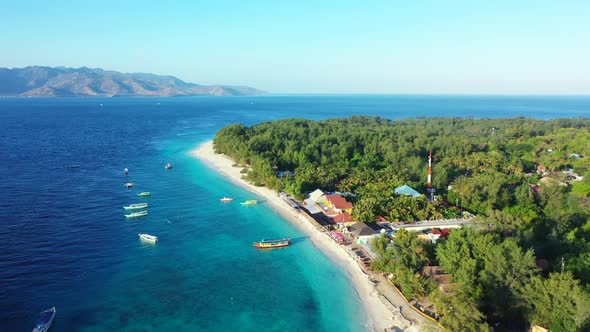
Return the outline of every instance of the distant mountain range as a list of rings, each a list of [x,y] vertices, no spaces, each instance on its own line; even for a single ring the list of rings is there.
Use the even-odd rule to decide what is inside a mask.
[[[0,96],[41,97],[102,96],[106,97],[125,96],[181,96],[202,95],[225,96],[248,95],[256,95],[265,94],[266,92],[245,86],[230,86],[220,85],[206,86],[185,82],[173,76],[164,76],[152,74],[138,73],[129,74],[95,68],[82,67],[78,68],[31,66],[24,68],[0,68]]]

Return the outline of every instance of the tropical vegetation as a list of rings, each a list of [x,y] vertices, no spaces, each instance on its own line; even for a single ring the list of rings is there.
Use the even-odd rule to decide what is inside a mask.
[[[300,199],[316,188],[345,193],[354,204],[353,217],[361,221],[374,222],[378,216],[398,222],[459,217],[466,211],[478,215],[476,227],[452,231],[447,239],[438,241],[437,246],[418,240],[415,233],[399,231],[392,241],[384,237],[376,240],[373,246],[381,258],[373,262],[373,268],[390,273],[394,281],[408,298],[428,298],[442,316],[441,324],[450,330],[474,331],[485,330],[491,325],[497,328],[522,327],[530,322],[557,331],[590,330],[590,118],[539,120],[519,117],[508,119],[430,118],[395,120],[360,116],[348,118],[317,121],[293,119],[263,123],[248,127],[240,124],[229,125],[218,132],[214,140],[215,151],[231,156],[238,164],[247,166],[246,178],[256,184],[287,192]],[[420,271],[426,265],[438,265],[451,275],[456,285],[450,295],[442,293],[430,279],[421,276]],[[431,200],[426,187],[427,161],[430,149],[433,154],[433,184],[436,200]],[[394,188],[406,184],[426,195],[417,198],[395,195]],[[287,170],[296,175],[277,176],[277,172]]]

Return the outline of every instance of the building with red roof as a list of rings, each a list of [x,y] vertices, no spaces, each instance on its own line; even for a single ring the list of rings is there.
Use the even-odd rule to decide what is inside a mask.
[[[346,212],[334,216],[333,219],[332,217],[333,222],[347,226],[349,224],[353,224],[357,222],[352,218],[350,214]]]
[[[327,205],[335,211],[333,212],[340,213],[346,212],[350,214],[351,214],[353,206],[352,203],[348,202],[344,197],[339,194],[334,194],[330,195],[326,195]]]
[[[548,171],[547,167],[541,164],[538,164],[536,168],[538,173],[543,174],[547,172]]]

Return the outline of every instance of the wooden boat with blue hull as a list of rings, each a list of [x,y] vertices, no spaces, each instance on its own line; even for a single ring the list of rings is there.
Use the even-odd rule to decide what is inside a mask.
[[[128,206],[122,207],[126,210],[130,210],[143,209],[148,207],[148,203],[135,203],[137,204],[132,204]]]
[[[54,307],[50,309],[42,312],[41,312],[38,319],[35,324],[35,326],[32,331],[33,332],[46,332],[50,327],[55,316],[56,312],[56,308]]]
[[[259,242],[253,242],[253,246],[257,248],[266,249],[273,248],[277,248],[289,246],[291,242],[291,238],[284,238],[286,239],[270,240],[263,240]]]

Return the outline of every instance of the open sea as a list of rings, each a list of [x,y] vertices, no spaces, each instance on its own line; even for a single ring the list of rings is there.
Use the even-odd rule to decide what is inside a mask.
[[[263,203],[249,208],[237,203],[256,196],[230,183],[189,155],[189,151],[202,142],[213,138],[217,130],[228,124],[239,122],[249,125],[284,118],[322,119],[355,115],[377,115],[387,118],[454,116],[479,118],[526,116],[541,118],[590,116],[590,97],[370,96],[342,96],[189,97],[185,98],[106,98],[0,99],[0,331],[30,331],[40,311],[56,306],[57,314],[52,331],[367,331],[367,317],[347,274],[314,247],[305,235]],[[291,247],[268,251],[255,250],[251,241],[290,236],[294,241]],[[139,202],[149,202],[149,216],[131,220],[125,218],[122,206]],[[159,235],[160,241],[155,245],[139,241],[138,232]],[[223,204],[218,199],[224,196],[235,197],[234,203]],[[145,200],[136,195],[149,190],[153,195]],[[124,183],[134,181],[135,187],[126,190]],[[172,170],[164,169],[166,163],[174,164]]]

